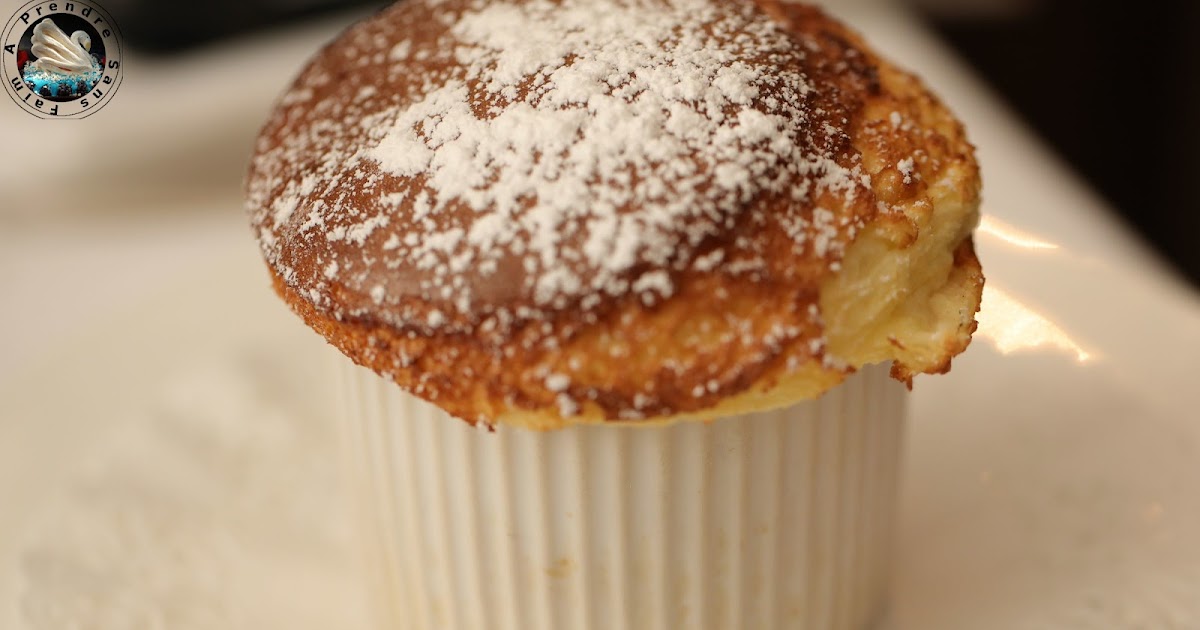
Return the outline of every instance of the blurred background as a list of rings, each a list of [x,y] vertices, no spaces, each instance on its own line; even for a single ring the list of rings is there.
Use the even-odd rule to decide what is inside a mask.
[[[1136,3],[1098,2],[1086,0],[912,0],[936,29],[1036,130],[1052,148],[1069,161],[1119,212],[1124,221],[1169,258],[1194,286],[1200,286],[1200,250],[1194,238],[1200,231],[1200,201],[1193,190],[1200,162],[1200,3],[1193,0],[1145,0]]]
[[[1191,189],[1200,165],[1200,1],[1144,0],[1136,4],[1069,0],[903,0],[914,6],[924,20],[946,39],[1037,132],[1118,210],[1124,221],[1163,254],[1193,284],[1200,287],[1200,248],[1193,243],[1200,231],[1200,202]],[[192,3],[169,3],[156,0],[109,0],[106,5],[117,14],[131,48],[157,61],[182,60],[196,51],[356,5],[368,12],[386,4],[375,0],[212,0],[199,12]]]

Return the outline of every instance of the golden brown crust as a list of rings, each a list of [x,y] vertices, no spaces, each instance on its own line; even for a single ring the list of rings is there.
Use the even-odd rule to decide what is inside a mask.
[[[857,36],[812,7],[763,1],[760,8],[786,25],[796,47],[804,47],[804,69],[821,94],[822,124],[837,124],[846,140],[833,154],[845,166],[859,168],[870,184],[854,194],[819,187],[809,200],[763,194],[744,204],[729,228],[708,235],[682,259],[666,262],[670,293],[617,292],[583,303],[575,299],[540,305],[509,287],[465,311],[433,296],[388,285],[404,297],[383,304],[353,282],[318,282],[334,253],[366,260],[384,253],[384,234],[317,245],[269,219],[283,190],[300,186],[308,156],[289,168],[273,151],[286,144],[298,122],[322,115],[321,105],[283,104],[265,130],[250,177],[251,206],[278,293],[311,326],[351,358],[467,421],[551,428],[568,423],[714,416],[776,406],[819,395],[865,363],[894,360],[893,375],[910,383],[914,374],[944,372],[969,342],[984,280],[969,237],[978,215],[979,171],[961,125],[916,79],[876,57]],[[386,190],[406,184],[386,175],[366,189],[347,186],[344,172],[341,186],[313,185],[305,204],[333,203],[340,195],[368,207]],[[363,38],[353,32],[325,52],[326,59]],[[798,248],[793,217],[802,218],[808,244]],[[402,24],[416,16],[395,9],[380,18]],[[312,67],[298,81],[296,90],[312,89]],[[446,326],[428,326],[431,314],[450,320]],[[537,315],[521,318],[514,302]],[[642,264],[630,274],[657,271]],[[830,213],[822,226],[819,211]]]

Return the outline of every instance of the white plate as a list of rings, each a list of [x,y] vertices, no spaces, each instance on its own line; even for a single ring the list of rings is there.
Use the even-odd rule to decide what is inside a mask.
[[[8,299],[1,315],[0,370],[0,628],[40,630],[162,628],[364,629],[365,603],[336,462],[330,379],[324,371],[326,347],[273,297],[231,190],[204,202],[230,208],[220,216],[73,215],[52,233],[27,229],[0,247],[0,292]],[[892,630],[1200,628],[1200,373],[1200,303],[1106,217],[1106,211],[953,60],[902,13],[850,4],[841,11],[883,49],[921,72],[966,120],[984,161],[988,218],[977,239],[989,281],[979,337],[949,376],[918,379],[905,478]]]

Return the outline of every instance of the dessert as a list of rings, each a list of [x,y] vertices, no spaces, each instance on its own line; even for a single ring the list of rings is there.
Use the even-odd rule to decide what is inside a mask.
[[[856,34],[810,6],[766,0],[410,0],[355,25],[317,55],[283,96],[259,138],[247,182],[248,209],[276,290],[307,323],[363,369],[349,372],[352,436],[373,461],[365,471],[392,586],[384,598],[411,598],[392,618],[397,627],[488,627],[489,610],[512,611],[512,627],[859,627],[879,611],[886,518],[904,392],[883,382],[883,371],[910,385],[916,374],[944,372],[969,342],[984,280],[970,238],[978,216],[980,174],[962,126],[919,80],[875,55]],[[687,535],[651,534],[607,511],[644,509],[674,523],[685,513],[722,522]],[[689,581],[694,592],[639,604],[637,556],[662,553],[652,582]],[[737,547],[733,577],[692,566],[683,556],[719,543]],[[519,581],[525,603],[467,601],[500,578]],[[748,605],[765,580],[810,594]],[[736,502],[718,515],[709,499],[680,506],[665,494],[708,494]],[[825,532],[798,548],[777,530]],[[402,514],[435,505],[443,516],[404,523]],[[826,554],[849,560],[805,566],[795,553]],[[820,580],[846,600],[813,603]],[[795,493],[816,498],[801,511],[787,506]],[[729,474],[746,487],[720,494]],[[560,550],[572,568],[553,569]],[[490,538],[489,523],[511,534]],[[633,537],[658,544],[635,550]]]

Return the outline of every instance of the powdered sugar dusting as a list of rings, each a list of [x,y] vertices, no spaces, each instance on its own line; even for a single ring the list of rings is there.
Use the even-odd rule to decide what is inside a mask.
[[[897,168],[904,178],[904,183],[908,184],[912,183],[915,172],[915,162],[914,158],[910,156],[897,163]]]
[[[811,88],[799,72],[765,75],[763,68],[745,64],[736,57],[788,44],[766,19],[740,26],[752,27],[730,41],[704,32],[706,23],[716,32],[735,25],[720,21],[711,2],[682,2],[656,8],[583,0],[576,2],[489,3],[463,15],[451,30],[460,42],[455,58],[467,69],[464,76],[426,94],[421,102],[399,113],[383,138],[363,154],[397,177],[425,176],[437,213],[456,200],[487,216],[467,234],[468,247],[484,260],[523,235],[529,247],[535,298],[541,303],[592,292],[617,294],[630,289],[624,274],[641,258],[663,265],[673,252],[672,227],[699,219],[692,240],[698,240],[724,217],[765,189],[779,188],[798,171],[818,173],[826,187],[853,189],[847,182],[854,176],[823,156],[812,154],[794,126],[808,115],[797,105]],[[771,81],[782,96],[767,113],[750,107],[763,82]],[[633,285],[669,296],[671,283],[658,273]],[[561,258],[581,255],[596,274],[586,278],[573,274]],[[477,81],[487,87],[481,98],[490,104],[484,117],[477,115],[468,85]],[[435,237],[409,253],[417,261],[438,248]],[[583,232],[585,241],[580,251],[565,247],[563,243]],[[532,81],[524,98],[518,99],[518,87]],[[619,211],[632,206],[641,207],[637,214]]]
[[[332,243],[311,289],[323,291],[333,285],[355,287],[375,305],[399,305],[413,294],[442,310],[414,312],[423,328],[454,324],[488,306],[480,286],[516,282],[529,302],[517,316],[634,293],[648,306],[676,291],[675,274],[686,269],[762,272],[764,264],[741,255],[731,267],[722,249],[704,250],[705,240],[729,232],[761,198],[782,198],[807,209],[828,192],[849,200],[869,185],[867,174],[832,148],[843,144],[845,131],[811,106],[815,86],[796,60],[815,48],[810,41],[801,44],[752,4],[717,0],[576,0],[446,1],[410,0],[434,12],[447,30],[432,42],[349,35],[340,50],[353,65],[367,59],[387,66],[390,81],[406,80],[403,97],[391,99],[387,85],[354,87],[349,107],[318,103],[341,120],[311,123],[307,138],[285,139],[279,155],[259,157],[261,162],[296,160],[306,146],[330,145],[326,138],[348,133],[358,140],[328,146],[303,181],[273,187],[263,244],[269,259],[298,238]],[[824,257],[843,245],[844,227],[819,208],[776,217],[797,248]],[[406,276],[410,285],[400,286],[378,276],[380,267]],[[443,65],[417,82],[408,78],[432,59]],[[357,199],[374,194],[374,203],[351,202],[335,192],[352,185]],[[331,79],[314,72],[306,81],[317,86]],[[485,280],[464,281],[467,272]]]

